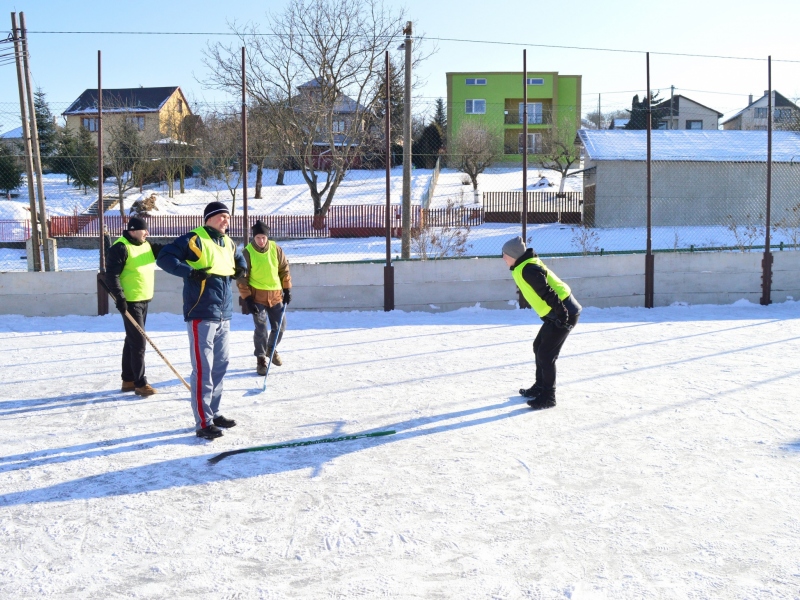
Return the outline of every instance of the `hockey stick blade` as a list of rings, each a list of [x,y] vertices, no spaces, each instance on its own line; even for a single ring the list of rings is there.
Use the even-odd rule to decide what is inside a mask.
[[[227,457],[239,454],[253,452],[264,451],[328,443],[375,437],[380,437],[396,434],[395,430],[383,431],[365,434],[359,434],[334,438],[325,438],[301,442],[293,442],[289,443],[246,448],[224,452],[208,459],[208,463],[215,464]]]

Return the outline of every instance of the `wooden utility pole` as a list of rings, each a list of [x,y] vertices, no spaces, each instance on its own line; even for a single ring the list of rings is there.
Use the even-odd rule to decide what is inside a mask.
[[[760,304],[765,306],[771,304],[772,268],[773,262],[773,258],[770,247],[771,209],[772,173],[772,148],[773,126],[773,97],[771,75],[771,55],[768,58],[768,116],[767,139],[767,170],[766,193],[766,220],[765,247],[762,262],[762,295],[760,299]]]
[[[23,139],[31,222],[31,239],[33,260],[29,262],[34,271],[42,271],[39,233],[37,225],[37,212],[34,188],[34,182],[31,139],[27,113],[26,90],[23,72],[23,52],[17,22],[16,13],[11,12],[12,32],[17,73]]]
[[[391,164],[392,160],[391,149],[391,104],[390,100],[391,84],[389,52],[385,52],[385,72],[386,76],[385,89],[386,94],[385,98],[385,180],[386,186],[385,197],[386,205],[385,209],[386,245],[386,263],[384,269],[384,311],[390,311],[394,309],[394,274],[391,259],[391,239],[392,235],[391,210]]]
[[[47,245],[49,236],[46,213],[45,199],[39,140],[30,70],[29,54],[24,13],[20,11],[21,44],[24,74],[29,114],[31,142],[33,164],[37,187],[40,229],[45,271],[51,271],[55,269],[51,264],[51,258]]]

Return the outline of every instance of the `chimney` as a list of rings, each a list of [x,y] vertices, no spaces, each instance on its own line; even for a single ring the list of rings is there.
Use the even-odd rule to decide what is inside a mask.
[[[748,101],[748,105],[752,104],[753,102],[753,95],[751,94],[750,93]]]

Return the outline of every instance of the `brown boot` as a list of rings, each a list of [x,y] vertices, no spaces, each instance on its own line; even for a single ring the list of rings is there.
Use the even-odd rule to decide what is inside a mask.
[[[143,385],[145,386],[135,388],[135,393],[136,395],[145,397],[153,395],[157,393],[155,389],[148,384]]]
[[[277,351],[275,351],[272,356],[272,361],[270,362],[276,366],[280,366],[282,365],[282,361]]]
[[[135,386],[134,382],[130,381],[125,381],[123,380],[121,388],[121,392],[131,392],[135,390]]]
[[[265,356],[257,356],[257,374],[261,376],[266,375],[267,371],[267,360]]]

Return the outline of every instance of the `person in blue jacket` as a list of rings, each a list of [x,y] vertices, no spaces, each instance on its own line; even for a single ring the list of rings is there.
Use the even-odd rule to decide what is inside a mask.
[[[191,382],[192,405],[198,437],[210,440],[222,436],[222,428],[234,427],[236,422],[223,416],[218,410],[223,390],[223,379],[229,363],[229,334],[233,308],[233,290],[234,280],[246,274],[246,262],[241,252],[226,234],[230,220],[230,212],[222,202],[211,202],[204,209],[204,224],[163,247],[157,259],[157,265],[166,272],[183,278],[183,312],[189,336],[192,369]]]

